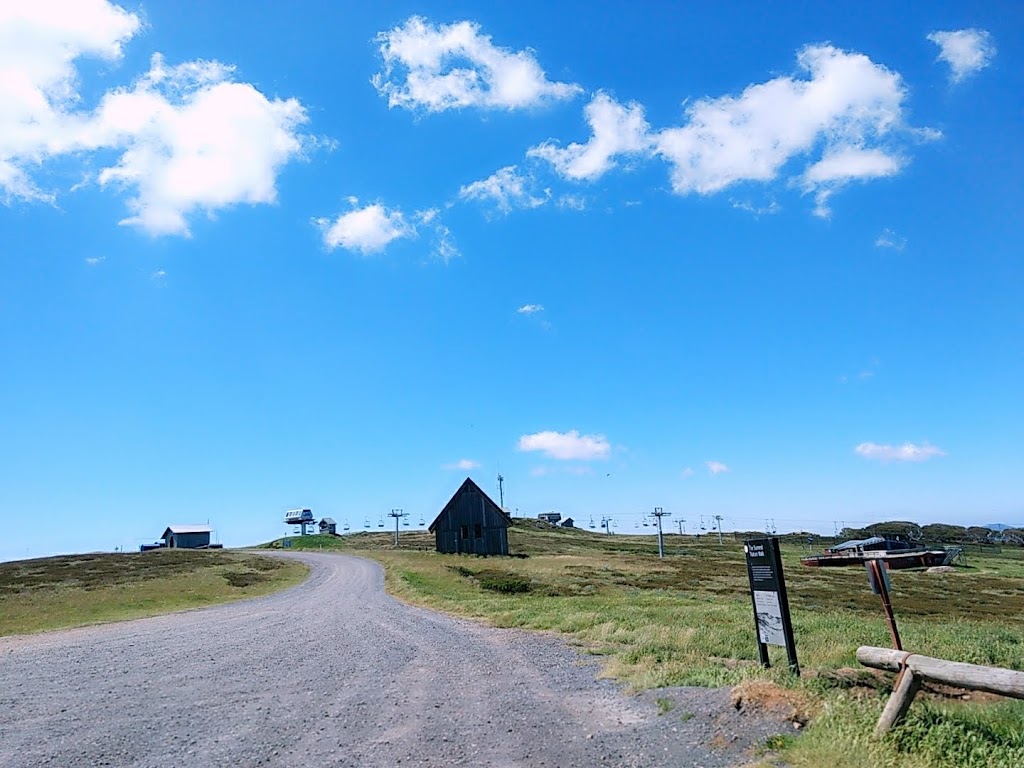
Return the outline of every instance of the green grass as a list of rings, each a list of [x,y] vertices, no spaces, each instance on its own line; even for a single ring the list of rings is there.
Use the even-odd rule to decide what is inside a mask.
[[[510,551],[527,557],[482,558],[436,554],[430,534],[404,534],[397,550],[390,534],[362,533],[341,538],[345,550],[378,559],[386,568],[388,589],[400,599],[500,626],[561,632],[583,651],[601,657],[603,672],[638,690],[678,685],[722,686],[760,678],[808,696],[816,715],[799,737],[771,745],[787,764],[795,766],[935,768],[952,765],[1024,765],[1019,752],[1024,731],[1024,703],[976,704],[919,696],[906,723],[880,742],[870,736],[890,688],[892,676],[872,674],[856,664],[857,645],[891,645],[878,597],[870,593],[863,568],[811,569],[798,563],[807,550],[799,536],[784,543],[784,565],[803,677],[797,681],[787,673],[783,649],[770,648],[774,668],[764,671],[757,663],[752,611],[740,540],[666,536],[667,558],[659,561],[654,536],[608,536],[583,530],[560,529],[532,521],[519,521],[510,531]],[[947,575],[904,570],[892,573],[894,607],[905,647],[915,652],[953,660],[1024,670],[1024,550],[1005,548],[998,554],[970,554],[967,566]]]
[[[266,544],[260,545],[255,549],[281,549],[304,550],[341,550],[346,548],[344,537],[327,534],[309,534],[305,536],[297,535],[275,540]],[[288,547],[283,546],[285,541],[291,542]]]
[[[261,595],[300,583],[309,571],[304,564],[245,553],[219,550],[155,550],[143,553],[97,554],[58,557],[0,563],[0,636],[26,633],[137,618]]]

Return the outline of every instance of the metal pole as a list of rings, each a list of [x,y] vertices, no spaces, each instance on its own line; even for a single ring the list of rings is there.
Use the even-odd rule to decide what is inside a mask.
[[[722,516],[717,514],[715,517],[717,527],[719,543],[721,545],[723,544],[723,540],[721,528],[721,524]]]
[[[670,513],[665,512],[662,507],[655,507],[653,514],[657,521],[658,529],[658,538],[659,558],[664,558],[664,548],[662,522],[662,518],[666,516],[670,516]]]
[[[388,516],[394,517],[395,523],[395,535],[394,544],[397,548],[399,544],[399,523],[401,518],[409,516],[400,508],[393,508]]]
[[[868,566],[873,572],[875,582],[878,587],[879,593],[881,597],[884,611],[895,649],[901,651],[903,650],[891,603],[885,579],[881,570],[884,566],[876,559],[868,560]]]

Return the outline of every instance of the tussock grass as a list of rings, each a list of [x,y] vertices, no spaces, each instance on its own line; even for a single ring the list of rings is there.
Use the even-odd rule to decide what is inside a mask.
[[[0,636],[26,633],[143,617],[265,594],[302,582],[309,570],[301,563],[220,550],[175,550],[134,553],[78,555],[0,563]]]
[[[771,745],[788,765],[839,768],[974,766],[1021,766],[1024,708],[1019,702],[996,705],[918,698],[905,725],[880,742],[870,736],[891,687],[892,676],[867,674],[854,659],[858,645],[889,646],[890,640],[877,595],[870,594],[863,568],[810,569],[798,564],[806,549],[796,540],[784,545],[784,564],[803,678],[789,676],[783,649],[769,648],[774,668],[763,671],[757,662],[752,613],[741,542],[666,536],[668,558],[659,560],[654,536],[610,536],[519,521],[510,531],[510,550],[526,558],[482,558],[436,554],[429,535],[404,535],[398,550],[380,534],[363,534],[343,539],[352,551],[375,558],[385,566],[390,591],[404,600],[502,626],[561,632],[584,651],[602,658],[602,673],[637,689],[682,685],[719,686],[770,685],[775,697],[811,719],[799,738],[778,740]],[[893,601],[905,647],[920,653],[953,660],[1024,670],[1024,552],[1008,548],[995,555],[971,555],[966,566],[946,575],[904,570],[892,574]],[[528,590],[502,592],[484,587],[488,574],[530,585]]]

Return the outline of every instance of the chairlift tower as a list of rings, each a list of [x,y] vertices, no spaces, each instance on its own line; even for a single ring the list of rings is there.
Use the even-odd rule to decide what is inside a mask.
[[[395,534],[394,543],[397,548],[399,544],[399,523],[402,518],[408,517],[408,513],[406,513],[400,508],[393,508],[387,516],[394,518],[395,522]]]
[[[672,516],[670,512],[665,512],[662,507],[655,507],[652,516],[656,519],[656,523],[658,528],[658,542],[659,558],[664,558],[664,548],[662,524],[662,517]]]
[[[504,477],[499,473],[497,476],[497,480],[499,489],[500,505],[501,509],[504,510]]]
[[[722,515],[716,515],[712,518],[716,521],[716,525],[718,534],[719,544],[722,545],[723,543],[723,537],[721,527]]]

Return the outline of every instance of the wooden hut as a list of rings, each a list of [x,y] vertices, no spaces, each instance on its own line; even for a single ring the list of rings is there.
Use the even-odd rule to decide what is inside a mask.
[[[208,525],[173,525],[166,528],[161,538],[164,540],[164,546],[168,548],[206,548],[210,547],[212,527]]]
[[[431,524],[428,530],[435,534],[437,552],[485,555],[508,555],[507,529],[512,523],[510,518],[472,479],[467,478]]]

